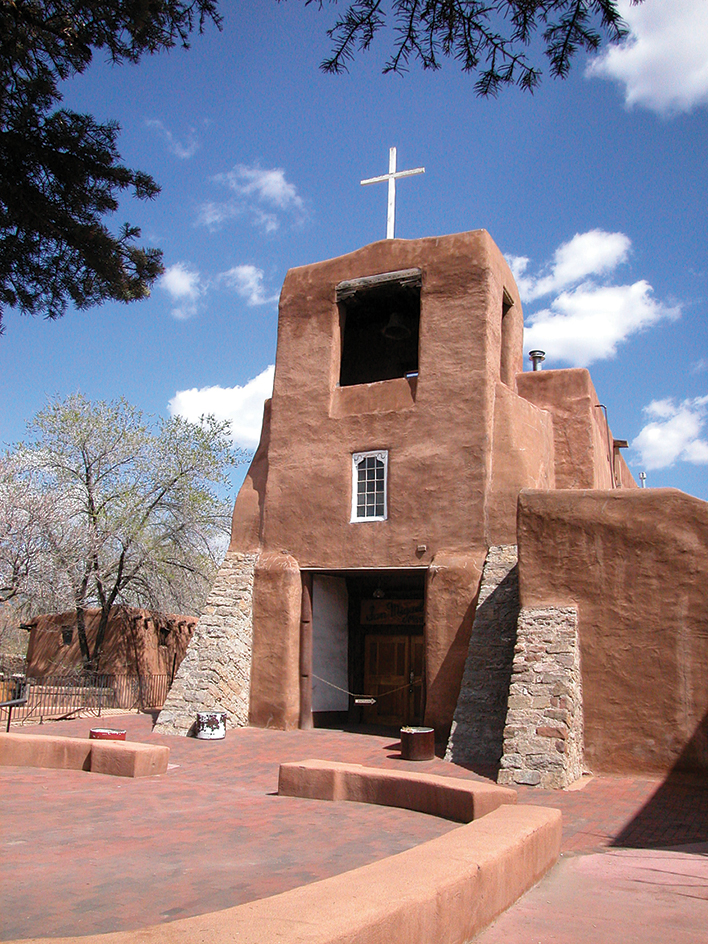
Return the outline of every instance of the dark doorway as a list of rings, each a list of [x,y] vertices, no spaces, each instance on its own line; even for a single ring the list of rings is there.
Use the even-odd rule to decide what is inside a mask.
[[[424,619],[425,569],[417,570],[339,571],[313,573],[313,722],[316,727],[368,726],[380,728],[422,723],[425,709],[425,645]]]
[[[375,699],[374,704],[356,704],[356,699],[351,699],[349,717],[353,723],[396,726],[422,723],[425,705],[424,640],[424,571],[380,571],[347,576],[349,603],[349,656],[351,691]]]

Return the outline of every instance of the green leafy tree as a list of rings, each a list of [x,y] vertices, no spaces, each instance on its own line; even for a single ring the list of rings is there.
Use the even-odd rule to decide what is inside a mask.
[[[579,49],[595,52],[604,40],[616,42],[626,35],[626,27],[618,12],[616,0],[387,0],[355,0],[343,3],[343,9],[328,32],[332,45],[331,53],[322,64],[323,71],[337,73],[345,71],[358,52],[369,49],[374,37],[392,23],[395,31],[393,49],[384,67],[383,72],[405,72],[412,60],[417,60],[424,69],[439,69],[442,58],[451,57],[461,62],[463,70],[478,75],[475,90],[483,96],[496,94],[503,86],[514,84],[532,91],[540,81],[542,69],[527,52],[540,32],[540,42],[535,43],[549,61],[551,76],[562,78],[568,74],[573,57]],[[325,0],[305,0],[305,5],[316,4],[321,10]]]
[[[137,246],[140,230],[126,222],[115,235],[106,226],[104,216],[117,210],[120,195],[126,191],[139,199],[152,199],[160,190],[148,174],[121,165],[117,146],[118,124],[100,124],[91,116],[57,108],[61,101],[60,82],[85,71],[97,51],[103,51],[113,63],[136,63],[144,56],[179,44],[187,48],[190,33],[209,21],[221,25],[214,0],[0,0],[0,331],[3,307],[14,306],[22,313],[61,317],[70,303],[81,310],[109,299],[128,302],[145,297],[163,269],[160,250]]]
[[[84,669],[93,673],[99,670],[102,645],[113,605],[125,604],[172,612],[198,612],[213,578],[229,532],[230,505],[219,498],[230,466],[245,461],[246,455],[231,449],[228,424],[207,416],[197,425],[177,417],[152,423],[127,401],[91,402],[78,393],[65,400],[53,400],[29,425],[34,440],[17,447],[12,456],[24,488],[30,487],[35,495],[51,502],[51,513],[26,534],[41,546],[42,561],[50,560],[54,584],[62,587],[66,604],[74,609]],[[102,610],[94,645],[90,648],[85,628],[85,610],[94,606]],[[38,571],[31,559],[30,572]],[[17,555],[21,561],[34,555]]]

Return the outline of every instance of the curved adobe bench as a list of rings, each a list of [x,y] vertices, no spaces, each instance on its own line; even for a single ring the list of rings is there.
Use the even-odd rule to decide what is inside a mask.
[[[141,777],[164,773],[168,769],[169,747],[121,741],[97,740],[47,735],[33,735],[13,733],[0,733],[0,765],[51,768],[74,769],[125,777]]]
[[[517,795],[515,790],[489,783],[451,778],[425,773],[365,767],[361,765],[312,760],[302,762],[281,764],[280,769],[278,791],[279,795],[334,801],[345,800],[397,807],[429,814],[462,823],[468,823],[504,805],[516,803]]]

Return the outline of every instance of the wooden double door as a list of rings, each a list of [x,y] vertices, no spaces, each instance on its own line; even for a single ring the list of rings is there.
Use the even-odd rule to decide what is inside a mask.
[[[365,707],[363,719],[365,723],[387,725],[421,724],[423,720],[424,662],[424,635],[372,634],[364,636],[364,692],[376,699],[376,704]]]

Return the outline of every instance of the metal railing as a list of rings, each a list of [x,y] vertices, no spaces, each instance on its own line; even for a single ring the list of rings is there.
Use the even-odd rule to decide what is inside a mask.
[[[162,708],[171,682],[169,675],[90,675],[86,676],[73,674],[68,676],[46,676],[42,678],[10,679],[0,682],[0,718],[5,718],[11,710],[13,722],[37,721],[72,717],[79,713],[100,716],[102,711],[112,709],[132,710],[139,709]],[[9,708],[6,703],[17,698],[17,685],[22,685],[23,704]]]

